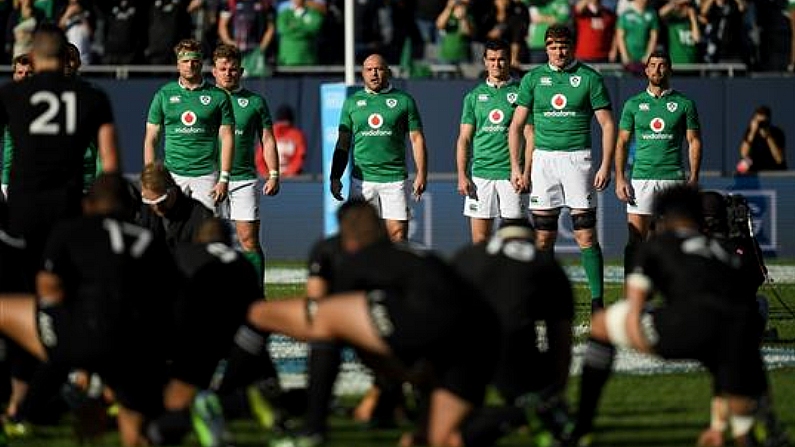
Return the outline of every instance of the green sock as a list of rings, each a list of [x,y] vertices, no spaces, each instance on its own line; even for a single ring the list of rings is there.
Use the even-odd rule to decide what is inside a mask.
[[[243,255],[255,268],[260,279],[261,284],[264,280],[264,256],[262,252],[258,250],[254,251],[242,251]]]
[[[587,277],[592,299],[596,299],[603,298],[604,272],[604,261],[600,245],[597,243],[591,247],[585,248],[581,250],[581,261]]]

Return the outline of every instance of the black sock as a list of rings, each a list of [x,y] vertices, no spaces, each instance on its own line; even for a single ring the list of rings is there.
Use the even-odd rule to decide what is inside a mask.
[[[258,380],[275,379],[278,383],[278,375],[267,348],[267,333],[258,330],[248,325],[242,325],[234,337],[235,342],[228,356],[223,378],[216,392],[220,395],[227,394],[238,388],[245,387]]]
[[[335,381],[337,377],[341,360],[341,345],[331,342],[315,342],[310,344],[310,350],[308,362],[308,402],[305,426],[306,431],[310,433],[325,433],[329,406]]]
[[[184,437],[191,431],[192,427],[189,409],[181,409],[179,410],[167,410],[154,420],[147,425],[145,433],[150,442],[154,445],[178,445],[182,443]]]
[[[576,428],[579,435],[591,432],[596,412],[603,388],[610,375],[615,354],[615,349],[612,345],[590,338],[586,348],[580,387],[579,403]]]
[[[495,445],[498,440],[520,426],[526,423],[526,417],[523,409],[515,406],[504,406],[502,407],[483,407],[476,410],[463,422],[461,430],[461,436],[466,447],[482,447]]]

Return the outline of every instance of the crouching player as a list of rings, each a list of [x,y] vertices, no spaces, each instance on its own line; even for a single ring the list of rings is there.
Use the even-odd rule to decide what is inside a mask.
[[[518,425],[528,424],[536,445],[547,445],[571,428],[565,397],[571,359],[572,340],[573,296],[571,285],[564,271],[551,254],[536,249],[533,230],[527,221],[514,220],[500,228],[489,240],[461,250],[455,257],[454,263],[461,273],[478,289],[490,308],[494,309],[499,318],[500,356],[492,383],[506,404],[503,408],[491,406],[479,409],[468,420],[462,432],[465,446],[495,445],[497,438]]]
[[[768,383],[759,348],[759,317],[753,306],[749,306],[741,282],[740,261],[717,241],[700,233],[702,214],[700,192],[695,188],[679,185],[661,192],[654,201],[655,235],[638,249],[635,266],[626,279],[625,289],[626,299],[593,316],[591,323],[591,337],[585,354],[577,425],[571,437],[572,445],[583,444],[589,437],[599,397],[611,370],[614,346],[628,347],[668,359],[696,359],[711,373],[716,391],[728,401],[729,420],[735,445],[774,446],[789,445],[785,434],[777,422],[766,395]],[[715,427],[719,439],[701,437],[701,442],[707,445],[722,445],[723,431],[728,427]],[[647,303],[655,293],[661,294],[663,305],[647,313]]]
[[[353,345],[366,358],[375,358],[369,365],[380,372],[387,369],[401,378],[425,383],[410,372],[420,364],[431,365],[432,386],[426,429],[420,431],[429,444],[435,446],[461,446],[460,423],[473,408],[481,404],[486,384],[491,377],[494,363],[496,319],[491,312],[450,266],[432,254],[416,252],[390,242],[385,228],[375,209],[365,202],[353,200],[343,204],[339,211],[340,241],[345,251],[353,254],[345,260],[343,281],[349,285],[344,289],[356,291],[331,295],[321,300],[296,299],[270,302],[257,302],[250,308],[249,321],[261,330],[282,333],[300,340],[339,340]]]

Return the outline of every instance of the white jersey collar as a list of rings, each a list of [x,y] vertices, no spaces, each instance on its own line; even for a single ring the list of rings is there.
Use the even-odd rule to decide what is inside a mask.
[[[186,85],[182,83],[182,79],[180,78],[178,78],[178,84],[182,89],[189,90],[195,90],[204,87],[204,86],[206,82],[203,78],[201,82],[196,88],[194,88],[192,89],[187,87]]]
[[[366,87],[364,87],[364,91],[369,94],[375,94],[373,95],[388,93],[393,89],[391,83],[384,88],[377,92],[370,89]]]

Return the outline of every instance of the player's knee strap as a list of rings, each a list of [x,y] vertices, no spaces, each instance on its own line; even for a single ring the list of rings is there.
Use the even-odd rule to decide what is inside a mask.
[[[533,225],[537,230],[548,231],[557,231],[558,227],[558,222],[559,214],[552,215],[540,214],[532,213],[533,221]]]
[[[571,216],[572,222],[572,226],[573,230],[593,229],[596,225],[596,210],[589,210],[583,213],[573,214]]]
[[[630,303],[626,300],[622,300],[608,307],[605,312],[605,321],[608,338],[613,345],[626,348],[631,347],[631,343],[629,337],[627,329],[627,320],[630,310]]]

